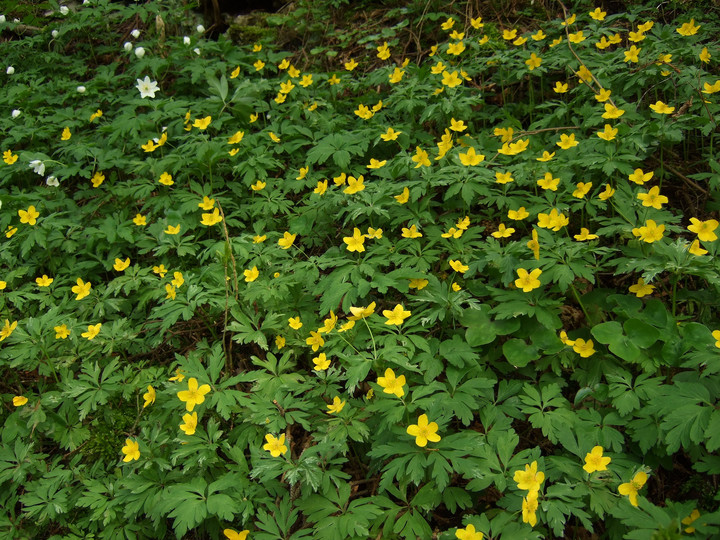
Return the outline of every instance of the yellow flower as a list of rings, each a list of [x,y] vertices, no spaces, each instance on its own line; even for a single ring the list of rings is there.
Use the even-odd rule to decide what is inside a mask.
[[[347,71],[353,71],[358,65],[358,64],[355,60],[351,58],[350,60],[344,63],[344,66]]]
[[[394,395],[401,399],[404,395],[404,391],[403,387],[406,383],[406,379],[404,375],[397,377],[392,369],[388,368],[385,371],[384,377],[377,377],[377,384],[383,388],[383,393]]]
[[[17,320],[12,323],[6,318],[4,326],[0,331],[0,342],[4,340],[10,336],[18,325]]]
[[[251,282],[256,280],[259,276],[259,272],[257,268],[257,266],[253,266],[253,268],[244,270],[243,275],[244,273],[244,281],[247,282]]]
[[[378,169],[384,166],[387,162],[387,160],[383,160],[381,161],[374,158],[371,158],[369,165],[366,167],[369,169]]]
[[[700,517],[700,513],[698,509],[694,509],[689,516],[686,517],[680,522],[684,525],[689,525],[684,530],[686,533],[691,534],[695,532],[695,528],[690,526],[692,523]]]
[[[383,310],[382,314],[388,319],[385,323],[387,325],[399,325],[403,324],[404,320],[410,316],[411,312],[404,309],[403,304],[398,304],[391,310]]]
[[[88,296],[91,289],[91,282],[83,282],[82,278],[77,278],[76,285],[73,286],[71,290],[73,293],[77,295],[76,300],[80,300]]]
[[[179,224],[175,226],[170,225],[168,224],[167,228],[163,232],[169,235],[174,235],[179,233],[181,229],[181,225]]]
[[[689,36],[697,34],[701,26],[695,26],[694,18],[690,20],[692,21],[683,24],[678,29],[677,27],[676,32],[683,36]]]
[[[639,185],[643,185],[646,182],[653,178],[654,172],[644,173],[643,170],[638,168],[634,170],[632,174],[628,176],[629,180]]]
[[[584,183],[580,182],[576,185],[576,189],[572,192],[573,197],[580,198],[584,198],[587,193],[588,193],[592,186],[591,182]]]
[[[639,42],[645,39],[646,37],[642,31],[634,32],[630,31],[628,35],[628,40],[632,42]]]
[[[580,143],[575,140],[575,134],[573,133],[569,135],[565,134],[561,134],[561,140],[555,144],[561,148],[565,150],[573,147],[578,145]]]
[[[604,130],[596,132],[597,136],[604,140],[609,141],[614,140],[618,132],[618,128],[614,128],[609,124],[604,124]]]
[[[140,454],[139,448],[139,444],[131,439],[127,438],[124,445],[121,450],[125,457],[123,458],[123,462],[129,462],[133,460],[139,460]]]
[[[94,120],[103,116],[103,111],[99,109],[97,109],[95,113],[92,113],[89,119],[89,122],[93,122]]]
[[[253,238],[253,243],[257,244],[260,243],[264,242],[267,238],[267,236],[265,235],[255,235]]]
[[[544,151],[542,156],[540,158],[536,158],[537,161],[543,162],[547,162],[551,160],[555,155],[555,151],[551,153],[547,151]]]
[[[185,281],[182,273],[177,271],[173,273],[174,279],[171,281],[172,285],[178,288],[182,286],[183,285]]]
[[[507,228],[503,223],[499,223],[498,230],[490,234],[495,238],[506,238],[510,236],[515,232],[515,228]]]
[[[174,184],[172,177],[173,176],[166,172],[163,172],[158,180],[161,184],[168,186],[170,186]]]
[[[230,77],[232,79],[234,79],[238,77],[240,73],[240,67],[238,66],[231,72]]]
[[[701,256],[706,254],[709,252],[706,250],[701,248],[700,245],[699,240],[695,239],[691,244],[688,250],[690,253],[696,256]]]
[[[257,70],[255,71],[260,71],[264,68],[265,64],[262,60],[258,59],[253,63],[253,67]]]
[[[166,298],[167,299],[174,300],[176,297],[176,288],[172,285],[168,283],[169,284],[165,284]]]
[[[638,491],[643,487],[647,480],[648,476],[644,471],[639,471],[629,483],[623,483],[618,488],[619,495],[627,495],[632,506],[638,507]]]
[[[510,40],[514,40],[517,36],[517,29],[507,30],[508,29],[504,30],[503,31],[503,39],[510,41]]]
[[[418,419],[418,423],[413,425],[408,426],[407,431],[408,435],[415,437],[415,443],[421,447],[425,447],[428,442],[438,442],[442,439],[437,433],[439,425],[435,422],[428,422],[428,418],[427,414],[421,414]]]
[[[423,166],[430,166],[431,164],[428,158],[428,153],[422,149],[418,146],[416,149],[416,154],[412,158],[413,162],[417,163],[416,168]]]
[[[36,278],[36,284],[40,287],[48,287],[55,280],[52,278],[50,278],[45,274],[42,275],[44,276]]]
[[[574,343],[574,341],[569,339],[565,330],[564,330],[560,332],[559,337],[563,344],[567,346],[572,346]]]
[[[577,73],[575,74],[580,78],[581,82],[588,83],[592,80],[592,76],[590,71],[589,70],[585,65],[581,65]]]
[[[18,214],[20,218],[20,223],[26,223],[32,226],[36,225],[36,221],[40,214],[36,210],[32,204],[27,210],[18,210]]]
[[[248,530],[244,530],[239,533],[231,529],[223,529],[223,533],[228,540],[246,540],[248,535],[250,531]],[[284,435],[281,436],[284,437]]]
[[[463,274],[469,270],[469,266],[468,265],[464,265],[460,260],[449,260],[449,264],[453,270],[459,273]]]
[[[672,107],[659,100],[655,104],[651,104],[650,107],[655,113],[662,114],[670,114],[675,111],[675,107]]]
[[[327,358],[325,353],[321,353],[317,356],[312,359],[314,366],[314,370],[319,371],[323,371],[328,369],[331,363]]]
[[[645,226],[638,228],[632,230],[633,235],[638,236],[643,241],[647,243],[652,243],[662,239],[665,228],[665,225],[657,225],[654,220],[647,220]]]
[[[12,154],[12,150],[7,150],[3,152],[3,159],[6,164],[10,165],[14,164],[17,160],[19,156],[16,154]]]
[[[366,307],[357,307],[351,306],[350,309],[352,316],[347,318],[353,321],[368,317],[373,314],[376,306],[376,302],[373,302]]]
[[[283,233],[283,238],[278,240],[278,245],[283,249],[289,249],[293,244],[296,238],[297,234],[292,234],[287,231]]]
[[[601,7],[596,7],[593,11],[589,13],[590,17],[595,20],[599,21],[603,21],[607,13],[600,8]]]
[[[569,86],[567,83],[563,83],[559,81],[558,80],[553,88],[554,93],[566,93],[568,90]]]
[[[403,190],[403,192],[399,195],[394,196],[398,203],[402,204],[406,204],[408,202],[410,193],[408,188],[406,186]]]
[[[277,438],[270,434],[266,434],[265,439],[267,443],[263,445],[263,449],[269,451],[272,457],[278,457],[287,453],[288,449],[285,444],[286,438],[285,434],[282,434]],[[228,538],[232,538],[232,536],[228,536]]]
[[[282,336],[276,336],[275,342],[278,349],[279,350],[280,350],[285,347],[286,342],[285,338]]]
[[[211,122],[212,118],[211,116],[207,116],[201,119],[196,119],[193,124],[193,127],[195,127],[202,131],[203,130],[204,130],[208,127]]]
[[[464,231],[461,229],[459,230],[454,227],[451,227],[446,233],[442,233],[440,237],[447,238],[454,238],[456,239],[461,237]]]
[[[227,144],[231,145],[240,143],[243,140],[244,136],[244,131],[239,131],[235,132],[228,140]]]
[[[524,207],[520,207],[519,209],[515,210],[508,210],[508,218],[519,221],[526,218],[530,215]]]
[[[81,334],[81,337],[87,338],[89,340],[93,340],[99,333],[101,329],[102,323],[98,323],[94,325],[88,325],[87,331]]]
[[[180,429],[188,436],[195,434],[197,426],[198,421],[197,412],[193,412],[192,414],[187,413],[182,417],[183,423],[179,425]]]
[[[401,236],[404,238],[409,238],[413,239],[415,238],[419,238],[423,236],[417,229],[416,225],[414,224],[407,228],[402,228],[402,232]]]
[[[596,239],[599,238],[597,234],[591,234],[587,228],[582,227],[580,233],[581,234],[574,235],[575,240],[579,241],[583,241]]]
[[[511,172],[508,172],[502,173],[498,171],[495,175],[496,179],[496,183],[502,184],[506,184],[514,181],[514,179]]]
[[[288,323],[291,328],[295,330],[299,330],[303,325],[299,316],[295,316],[297,317],[292,317],[288,319]]]
[[[702,221],[694,217],[690,217],[691,225],[688,226],[688,230],[698,235],[698,240],[705,242],[713,242],[718,238],[714,231],[718,228],[719,222],[713,219]]]
[[[542,274],[542,270],[538,268],[529,272],[523,268],[519,268],[517,271],[518,277],[514,282],[516,287],[521,289],[525,292],[529,292],[541,286],[541,281],[537,278]]]
[[[573,350],[577,353],[583,358],[586,358],[591,356],[596,352],[593,347],[593,340],[588,340],[586,341],[580,338],[574,340],[573,346]]]
[[[289,68],[290,67],[290,63],[288,59],[286,58],[284,58],[277,67],[278,67],[279,70],[285,70]]]
[[[537,182],[538,186],[546,190],[557,191],[560,180],[559,176],[554,178],[550,172],[547,172],[542,179],[538,179]]]
[[[177,394],[178,398],[186,404],[186,409],[188,412],[192,412],[195,406],[201,404],[205,401],[205,396],[211,389],[209,385],[205,384],[198,386],[198,382],[196,378],[192,377],[188,381],[188,389],[180,391]]]
[[[313,192],[316,194],[322,195],[326,192],[328,185],[328,181],[326,178],[325,180],[319,181],[318,182]]]
[[[325,344],[325,342],[320,333],[316,331],[311,331],[309,336],[306,340],[306,344],[312,347],[313,352],[315,352],[321,347]]]
[[[152,272],[158,274],[162,279],[167,272],[167,270],[162,263],[161,265],[157,266],[153,266],[152,270]]]
[[[154,404],[156,397],[156,393],[154,389],[150,384],[147,388],[147,392],[143,394],[144,403],[143,408],[145,408],[150,405]]]
[[[471,18],[470,21],[471,26],[475,29],[479,29],[483,27],[484,25],[482,22],[482,17],[479,17],[475,18]]]
[[[143,226],[147,225],[147,222],[146,217],[140,214],[136,214],[132,221],[137,226]]]
[[[652,294],[655,288],[654,285],[646,284],[643,278],[638,278],[637,283],[629,287],[629,292],[634,293],[639,299],[647,295]]]
[[[531,71],[540,66],[543,60],[534,53],[531,53],[531,55],[525,62],[525,64],[529,67],[527,68]]]
[[[458,71],[449,72],[447,70],[443,72],[442,78],[442,82],[443,86],[447,86],[449,88],[453,88],[461,84],[462,80],[458,76]]]
[[[659,186],[654,186],[646,193],[639,193],[637,196],[638,199],[642,201],[643,206],[647,207],[651,207],[657,209],[661,209],[662,205],[668,202],[668,198],[665,196],[659,194]]]
[[[105,179],[105,177],[103,173],[97,170],[91,179],[91,182],[94,188],[98,188],[103,182]]]
[[[222,221],[222,217],[221,216],[218,208],[214,208],[213,213],[203,213],[201,216],[201,224],[205,226],[212,226]]]
[[[399,83],[402,79],[405,73],[405,71],[400,69],[397,67],[395,67],[393,72],[389,74],[389,81],[392,85],[393,84]]]
[[[606,184],[605,189],[604,191],[599,194],[599,198],[602,200],[606,200],[610,198],[615,192],[615,190],[610,184]]]
[[[424,288],[429,284],[429,280],[425,279],[415,278],[411,279],[410,278],[410,282],[408,286],[410,289],[414,288],[418,290],[422,290]]]
[[[337,76],[336,74],[333,74],[329,80],[328,78],[328,83],[332,86],[340,83],[341,81]]]
[[[364,176],[360,175],[357,179],[353,176],[349,176],[347,181],[348,185],[343,191],[344,193],[349,194],[354,194],[361,191],[365,190],[364,180]]]
[[[607,119],[615,119],[621,117],[625,111],[609,103],[605,103],[604,108],[605,112],[602,114],[602,118]]]
[[[639,54],[642,49],[634,45],[633,44],[628,51],[624,51],[624,62],[630,62],[637,63],[639,60]]]
[[[146,153],[150,153],[155,151],[158,147],[159,146],[155,144],[153,140],[148,140],[146,144],[140,146]]]
[[[527,523],[533,528],[537,523],[537,519],[536,512],[538,508],[538,491],[529,491],[526,497],[523,498],[522,503],[522,517],[523,523]]]
[[[249,123],[253,123],[258,120],[259,115],[256,113],[251,113],[249,117]]]
[[[381,239],[382,237],[383,230],[380,228],[376,229],[371,227],[369,227],[367,232],[366,237],[370,239]]]
[[[24,396],[14,396],[12,400],[13,406],[18,407],[22,406],[28,403],[28,398]]]
[[[701,52],[699,56],[700,60],[704,63],[709,63],[711,58],[712,57],[707,48],[708,47],[704,47]]]
[[[455,20],[451,18],[449,18],[441,24],[441,28],[444,30],[448,31],[448,30],[452,29],[453,26],[455,22]]]
[[[608,100],[611,94],[611,90],[604,89],[600,89],[599,93],[594,96],[597,101],[600,102],[604,102]]]
[[[328,410],[328,414],[336,414],[342,411],[346,403],[346,401],[340,399],[339,396],[335,396],[331,405],[327,405]]]
[[[397,140],[398,136],[403,132],[397,131],[397,132],[391,127],[389,127],[385,133],[380,135],[381,139],[385,141]]]
[[[129,267],[130,263],[130,258],[126,258],[125,262],[118,258],[115,258],[113,267],[116,271],[120,272],[123,271]]]
[[[390,57],[390,53],[389,48],[387,42],[384,42],[383,45],[377,47],[377,51],[378,51],[377,57],[381,59],[381,60],[385,60],[389,58]]]
[[[70,139],[72,135],[68,127],[64,127],[61,137],[61,141],[65,141]]]
[[[304,74],[302,80],[298,83],[302,86],[306,88],[307,87],[313,84],[313,78],[312,74]]]
[[[484,161],[485,156],[481,154],[477,154],[474,147],[470,147],[466,153],[459,153],[459,158],[462,165],[467,166],[475,166],[479,164]]]
[[[525,490],[532,492],[538,492],[542,483],[544,482],[545,477],[544,472],[536,470],[538,466],[537,461],[533,461],[530,465],[526,464],[524,470],[518,470],[514,472],[513,480],[516,482],[518,489]]]
[[[260,191],[266,187],[266,182],[264,182],[260,180],[250,186],[253,191]]]

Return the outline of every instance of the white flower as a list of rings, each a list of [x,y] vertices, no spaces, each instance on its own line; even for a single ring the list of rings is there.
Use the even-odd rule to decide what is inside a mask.
[[[202,54],[201,53],[200,49],[198,48],[193,49],[193,51],[198,55]]]
[[[0,15],[0,23],[2,23],[6,22],[6,18],[5,15]]]
[[[145,55],[145,49],[142,47],[137,47],[135,50],[135,54],[139,60],[140,59]]]
[[[52,33],[51,32],[53,38],[56,39],[59,35],[59,31],[57,30],[53,30]]]
[[[191,42],[190,37],[186,36],[184,36],[183,39],[183,43],[186,45],[190,45]]]
[[[203,25],[201,24],[199,24],[196,28],[197,32],[202,34],[203,33],[205,32],[205,29]]]
[[[125,42],[123,46],[123,47],[126,52],[130,52],[132,50],[133,46],[131,42]]]
[[[70,12],[69,11],[68,7],[64,6],[60,6],[59,10],[62,15],[66,15]]]
[[[149,76],[145,76],[144,80],[137,79],[137,83],[136,87],[140,92],[142,98],[148,97],[155,98],[155,93],[160,89],[156,81],[151,81]]]
[[[78,85],[77,89],[76,89],[78,93],[85,93],[86,89],[85,86],[81,86],[83,85],[79,86]]]
[[[59,182],[57,178],[56,177],[51,175],[47,177],[46,182],[47,185],[53,187],[57,187],[59,186]]]
[[[140,35],[140,31],[137,29],[133,29],[131,33],[131,34],[135,39],[139,38]]]
[[[15,70],[16,69],[12,66],[8,66],[6,70],[6,72],[9,76],[10,75],[14,74]]]
[[[44,175],[45,170],[45,166],[43,162],[39,160],[34,160],[29,163],[29,167],[33,169],[33,171],[39,175]]]
[[[17,109],[14,109],[11,113],[11,115],[13,119],[19,117],[21,113],[21,111]]]

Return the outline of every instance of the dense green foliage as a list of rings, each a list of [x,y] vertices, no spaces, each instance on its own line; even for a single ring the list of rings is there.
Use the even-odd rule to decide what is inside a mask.
[[[308,51],[284,52],[269,38],[248,45],[209,39],[173,1],[130,5],[94,0],[70,10],[52,2],[7,11],[1,29],[0,172],[0,365],[2,402],[0,446],[0,534],[9,538],[221,538],[294,539],[524,538],[707,538],[720,533],[717,486],[720,442],[720,286],[716,219],[720,173],[717,153],[719,22],[711,13],[688,13],[663,21],[652,8],[610,15],[584,3],[550,21],[512,27],[480,18],[484,14],[394,8],[394,25],[333,37]],[[295,12],[273,16],[271,23],[296,30],[324,16],[302,1]]]

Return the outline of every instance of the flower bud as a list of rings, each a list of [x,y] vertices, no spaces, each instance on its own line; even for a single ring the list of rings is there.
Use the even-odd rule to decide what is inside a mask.
[[[145,54],[145,49],[142,47],[137,47],[135,50],[135,54],[138,59],[141,59]]]

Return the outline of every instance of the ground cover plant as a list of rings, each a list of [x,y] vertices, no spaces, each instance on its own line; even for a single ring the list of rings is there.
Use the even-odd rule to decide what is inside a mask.
[[[7,538],[214,538],[291,539],[440,538],[708,538],[720,533],[717,480],[720,473],[720,342],[717,213],[720,172],[717,151],[720,85],[717,13],[635,6],[616,13],[588,3],[552,4],[548,18],[485,19],[475,4],[413,4],[385,12],[391,23],[363,32],[325,32],[312,48],[282,50],[272,33],[293,27],[307,43],[314,18],[338,16],[326,6],[300,2],[257,42],[238,44],[223,36],[212,40],[180,2],[116,3],[92,0],[79,5],[3,3],[1,31],[0,152],[0,362],[2,407],[0,443],[0,532]]]

